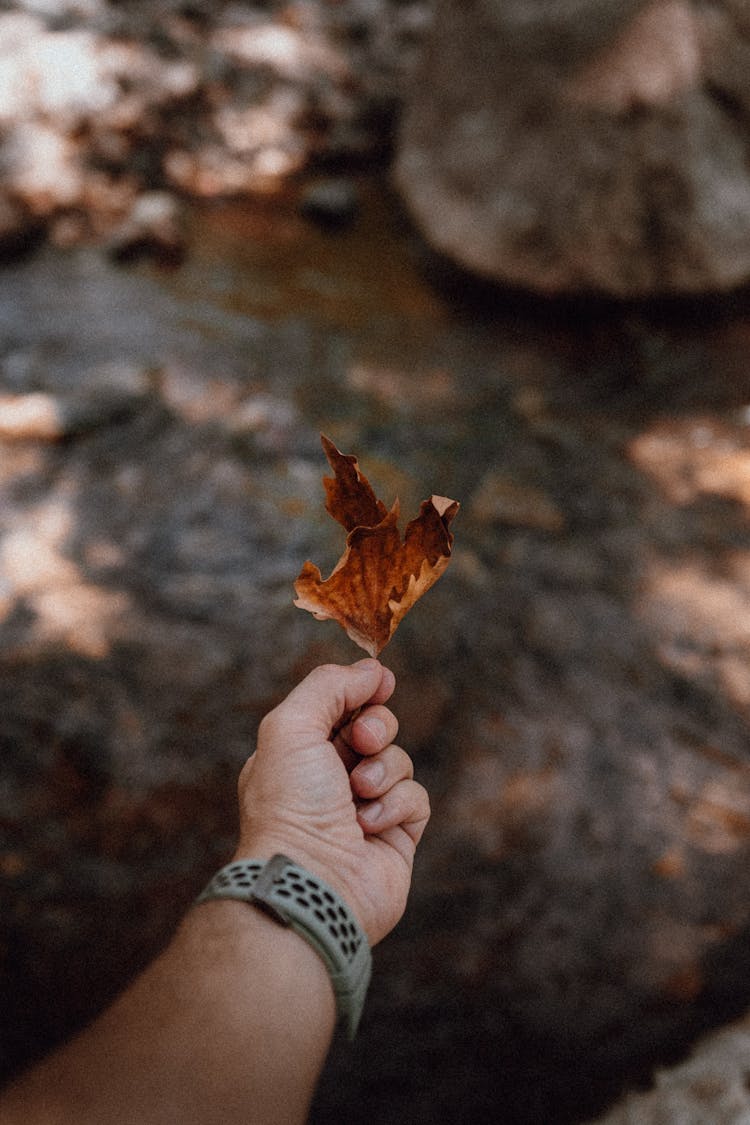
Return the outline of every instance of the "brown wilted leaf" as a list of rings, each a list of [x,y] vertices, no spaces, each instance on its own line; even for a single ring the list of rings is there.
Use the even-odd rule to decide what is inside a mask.
[[[372,656],[377,656],[389,641],[405,614],[442,574],[450,561],[453,539],[449,526],[459,508],[458,502],[436,495],[422,503],[418,516],[407,525],[403,540],[398,526],[399,504],[397,499],[389,512],[376,496],[366,477],[360,472],[356,457],[342,454],[328,438],[322,436],[323,447],[335,477],[324,479],[327,512],[347,530],[346,549],[330,576],[324,581],[318,568],[308,560],[295,583],[295,605],[310,612],[319,620],[334,619],[345,629],[349,637]]]

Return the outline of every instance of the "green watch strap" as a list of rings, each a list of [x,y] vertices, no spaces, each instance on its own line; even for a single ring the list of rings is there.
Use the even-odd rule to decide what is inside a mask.
[[[312,946],[325,963],[333,984],[339,1020],[345,1025],[349,1038],[353,1039],[359,1023],[370,979],[372,958],[367,939],[348,906],[336,892],[322,880],[286,856],[277,853],[268,861],[251,859],[233,862],[221,869],[211,880],[195,902],[200,903],[219,898],[239,899],[258,906],[281,924],[290,927]]]

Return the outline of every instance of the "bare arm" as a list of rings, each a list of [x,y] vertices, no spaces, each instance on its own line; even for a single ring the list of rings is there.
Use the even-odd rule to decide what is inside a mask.
[[[302,1125],[336,1024],[334,998],[325,965],[305,940],[245,903],[213,901],[191,909],[169,947],[92,1026],[13,1084],[0,1100],[1,1125],[178,1125]],[[413,780],[410,759],[394,742],[397,720],[384,705],[393,690],[393,676],[376,661],[366,660],[350,667],[327,666],[314,670],[260,726],[257,750],[240,775],[240,839],[235,858],[266,858],[281,850],[334,887],[348,903],[373,944],[385,936],[402,915],[409,888],[413,855],[430,813],[425,790]],[[345,716],[363,704],[361,716],[330,741],[331,734]]]

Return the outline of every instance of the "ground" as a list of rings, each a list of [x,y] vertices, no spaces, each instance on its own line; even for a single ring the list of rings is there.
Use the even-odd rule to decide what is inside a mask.
[[[183,263],[114,265],[103,248],[41,249],[4,267],[0,299],[1,456],[0,461],[0,987],[5,1017],[0,1062],[8,1075],[85,1021],[161,946],[203,882],[227,856],[235,834],[234,782],[262,714],[316,662],[359,657],[343,632],[292,607],[292,580],[307,557],[325,570],[339,558],[338,530],[323,512],[321,429],[354,454],[387,504],[398,493],[407,516],[433,491],[462,501],[449,571],[404,622],[382,658],[396,671],[401,737],[433,799],[433,817],[417,865],[411,905],[398,930],[377,950],[374,980],[357,1046],[333,1051],[311,1120],[337,1123],[364,1101],[389,1123],[509,1121],[516,1125],[582,1121],[750,1004],[750,758],[747,747],[750,700],[750,376],[746,362],[750,325],[743,297],[663,308],[556,306],[466,285],[424,256],[381,181],[358,181],[362,210],[351,228],[329,233],[306,221],[291,201],[191,210]]]

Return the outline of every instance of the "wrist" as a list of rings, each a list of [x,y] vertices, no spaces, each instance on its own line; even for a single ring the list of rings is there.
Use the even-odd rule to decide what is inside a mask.
[[[285,1027],[289,1024],[287,1013],[296,1007],[301,993],[300,981],[304,981],[304,994],[311,1009],[318,1013],[323,1030],[335,1026],[335,1006],[328,973],[314,950],[292,930],[281,927],[263,911],[250,908],[247,903],[229,899],[214,899],[193,907],[184,918],[175,940],[177,947],[191,964],[200,960],[211,963],[211,973],[231,981],[231,989],[240,996],[245,988],[252,994],[258,986],[256,971],[262,973],[265,985],[277,1001],[274,1010]]]
[[[332,886],[298,862],[277,852],[270,860],[259,857],[235,860],[218,871],[198,898],[196,904],[207,904],[219,900],[235,900],[248,904],[269,916],[277,924],[294,932],[310,946],[327,969],[335,996],[338,1016],[352,1039],[356,1032],[371,975],[371,955],[367,937],[347,904]]]
[[[242,837],[232,857],[232,862],[256,859],[270,860],[276,853],[285,855],[328,884],[344,901],[363,930],[367,932],[365,913],[362,909],[356,891],[357,877],[350,855],[344,850],[302,832],[292,831],[278,834],[271,833]]]

